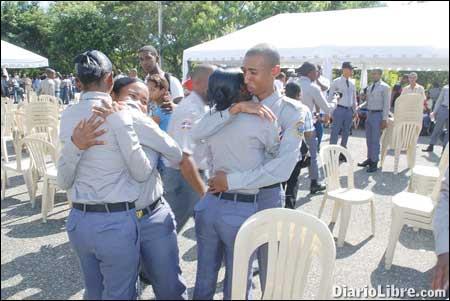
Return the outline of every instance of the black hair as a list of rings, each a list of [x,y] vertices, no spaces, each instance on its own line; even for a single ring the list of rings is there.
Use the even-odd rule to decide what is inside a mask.
[[[244,84],[244,78],[242,72],[218,69],[213,72],[209,78],[208,85],[207,97],[210,108],[214,107],[218,111],[222,111],[229,108],[232,104],[238,102],[241,92],[240,94],[241,89]]]
[[[136,82],[141,82],[142,84],[142,81],[136,78],[126,77],[122,77],[122,78],[115,80],[114,83],[112,91],[113,92],[116,94],[120,94],[120,91],[125,87],[131,84],[138,83]]]
[[[112,63],[106,55],[101,52],[96,50],[87,51],[77,56],[74,61],[77,77],[81,83],[87,85],[87,84],[96,83],[106,74],[112,72]]]
[[[145,52],[149,52],[153,55],[155,56],[159,56],[158,52],[155,47],[154,47],[150,45],[148,45],[141,47],[138,51],[138,53]]]
[[[300,94],[301,90],[300,86],[298,84],[294,82],[291,82],[287,84],[285,88],[285,92],[286,96],[294,99]]]
[[[299,67],[298,72],[300,75],[301,76],[306,76],[311,72],[315,70],[317,70],[315,65],[309,62],[305,62]]]

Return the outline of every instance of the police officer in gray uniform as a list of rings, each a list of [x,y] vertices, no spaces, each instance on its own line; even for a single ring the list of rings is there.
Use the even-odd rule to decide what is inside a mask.
[[[140,184],[140,194],[136,204],[137,213],[141,234],[141,263],[144,274],[151,282],[157,300],[187,300],[187,292],[185,282],[181,274],[175,218],[170,206],[163,197],[163,186],[161,177],[156,167],[160,155],[177,164],[181,163],[181,150],[173,139],[158,127],[140,108],[146,108],[149,96],[147,86],[139,80],[126,77],[115,81],[112,96],[114,101],[124,101],[130,108],[129,112],[133,117],[135,129],[144,151],[151,163],[152,171],[150,177],[147,181]],[[103,107],[94,107],[94,112],[107,119],[111,111]]]
[[[330,140],[330,144],[333,145],[337,144],[340,132],[342,132],[341,146],[346,148],[352,124],[353,117],[356,112],[357,101],[356,100],[356,88],[351,78],[354,68],[350,62],[344,62],[342,65],[342,76],[334,80],[331,85],[329,93],[329,102],[333,99],[335,93],[339,94],[338,104],[333,114],[333,119]],[[344,156],[340,156],[340,161],[344,161]]]
[[[234,244],[238,230],[245,220],[258,210],[258,189],[245,188],[231,189],[224,192],[217,192],[213,189],[195,206],[195,226],[197,239],[198,257],[198,265],[194,296],[194,300],[211,300],[215,294],[218,274],[223,257],[225,261],[224,300],[231,300],[231,286],[233,262]],[[278,152],[279,142],[278,128],[277,124],[250,114],[238,114],[233,120],[214,134],[208,137],[205,141],[209,150],[208,159],[211,173],[220,172],[232,173],[252,170],[262,165],[266,158],[266,154],[272,157]],[[208,99],[214,110],[219,113],[229,108],[234,103],[251,99],[251,95],[245,91],[244,80],[241,72],[226,71],[218,69],[210,76],[208,90]],[[251,274],[248,270],[247,297],[249,298],[251,287]]]
[[[301,102],[308,107],[312,113],[315,109],[317,113],[321,110],[326,114],[325,119],[327,119],[331,111],[325,98],[319,86],[315,83],[318,75],[316,65],[306,62],[298,70],[300,77],[299,82],[301,89]],[[311,182],[310,189],[311,195],[326,189],[325,186],[318,183],[319,175],[319,169],[317,157],[318,140],[316,131],[315,130],[309,135],[305,135],[305,141],[309,149],[311,161],[309,171]]]
[[[382,69],[376,69],[371,72],[371,75],[373,82],[367,89],[367,99],[360,107],[367,107],[368,111],[367,117],[366,128],[367,160],[357,165],[361,167],[368,167],[367,172],[371,173],[377,171],[380,152],[380,142],[382,130],[386,129],[389,115],[390,107],[391,91],[389,86],[381,79],[382,75]]]
[[[193,137],[197,142],[209,137],[234,120],[241,112],[257,115],[271,120],[277,119],[281,140],[279,152],[276,158],[266,160],[265,162],[252,170],[216,173],[209,181],[210,189],[215,192],[224,192],[229,190],[248,189],[259,189],[257,206],[259,211],[270,208],[283,207],[284,199],[284,192],[280,183],[287,181],[292,173],[299,157],[304,128],[305,120],[307,113],[296,101],[282,95],[274,86],[274,81],[280,70],[280,57],[278,51],[272,46],[265,44],[259,44],[248,50],[245,56],[242,68],[244,72],[245,81],[248,91],[254,95],[253,102],[243,102],[233,105],[230,109],[205,115],[193,128]],[[258,255],[262,287],[265,287],[265,270],[267,258],[267,248],[260,248]]]
[[[108,117],[104,125],[100,125],[101,121],[95,121],[96,116],[85,121],[92,113],[92,105],[100,105],[104,102],[111,105],[112,101],[109,94],[113,86],[112,65],[110,61],[103,53],[94,50],[83,53],[75,59],[77,74],[83,92],[79,103],[65,110],[61,119],[61,131],[60,136],[63,147],[57,168],[58,174],[57,180],[59,187],[66,190],[73,205],[66,226],[70,242],[79,259],[85,284],[85,299],[135,299],[140,247],[140,235],[134,202],[138,199],[140,192],[140,183],[149,179],[152,170],[151,164],[141,147],[132,125],[132,118],[126,110],[122,110],[117,106],[113,107],[115,112]],[[86,131],[100,126],[100,130],[84,139]],[[102,143],[95,139],[101,135]]]
[[[437,142],[439,137],[442,133],[445,127],[447,128],[447,132],[444,141],[443,145],[445,146],[448,142],[449,138],[449,132],[448,134],[449,128],[449,85],[443,86],[443,88],[437,101],[434,109],[432,115],[435,118],[436,122],[432,135],[431,134],[430,144],[427,148],[422,151],[427,152],[434,152],[434,146]]]

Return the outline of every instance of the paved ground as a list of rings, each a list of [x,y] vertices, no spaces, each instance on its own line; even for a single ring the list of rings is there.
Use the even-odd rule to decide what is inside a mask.
[[[65,221],[68,214],[68,207],[63,193],[57,193],[56,206],[50,216],[47,224],[42,224],[40,217],[40,194],[37,200],[37,207],[32,210],[24,183],[20,176],[11,177],[11,187],[7,191],[7,196],[1,205],[1,299],[82,299],[83,288],[78,263],[68,241],[65,229]],[[402,288],[429,289],[433,266],[436,260],[433,252],[434,244],[432,232],[421,230],[417,233],[407,226],[402,231],[395,255],[392,269],[388,271],[384,270],[383,258],[386,247],[391,221],[391,196],[406,189],[408,181],[406,166],[406,156],[402,156],[400,163],[400,174],[393,176],[393,156],[388,156],[385,169],[373,175],[368,175],[364,170],[357,168],[355,172],[356,187],[370,189],[376,194],[376,235],[372,237],[370,231],[370,215],[369,206],[362,206],[353,210],[345,247],[337,249],[337,257],[335,269],[335,284],[352,288],[374,287],[392,285]],[[180,254],[182,261],[182,269],[188,285],[190,299],[192,297],[196,268],[196,244],[192,218],[179,235]],[[298,210],[317,215],[321,199],[320,195],[311,198],[308,194],[307,172],[303,170],[300,179]],[[349,148],[356,162],[364,159],[366,153],[365,142],[362,131],[356,131],[350,139]],[[424,155],[420,150],[429,139],[425,137],[420,139],[421,144],[417,146],[417,164],[432,165],[439,161],[440,148],[436,148],[436,153]],[[216,294],[215,299],[222,298],[222,290],[223,268]],[[328,224],[331,214],[331,204],[327,204],[323,219]],[[141,296],[144,299],[154,298],[150,287],[146,287]],[[256,297],[260,296],[257,278],[255,278]],[[308,295],[312,296],[314,292],[308,290]],[[339,229],[339,222],[335,228]]]

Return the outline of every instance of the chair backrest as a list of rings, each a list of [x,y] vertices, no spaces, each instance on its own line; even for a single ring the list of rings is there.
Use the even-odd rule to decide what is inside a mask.
[[[348,188],[352,189],[354,186],[353,160],[348,150],[341,146],[337,145],[328,145],[320,149],[320,156],[324,170],[326,180],[327,192],[341,188],[340,179],[340,169],[339,158],[341,154],[345,157],[349,165],[347,177],[348,184]]]
[[[48,102],[58,104],[59,102],[58,103],[58,98],[54,96],[48,95],[40,95],[37,100],[37,102]]]
[[[448,142],[444,149],[439,165],[439,169],[441,174],[445,173],[445,172],[449,165],[449,145]]]
[[[393,137],[392,144],[394,148],[407,149],[412,145],[416,145],[422,128],[422,123],[403,121],[405,122],[398,122],[394,121]]]
[[[45,136],[41,134],[33,134],[26,137],[21,141],[21,145],[26,145],[28,151],[30,155],[31,161],[31,167],[38,171],[39,175],[42,176],[47,172],[47,163],[53,162],[52,163],[56,164],[56,152],[55,148],[52,144],[45,140]]]
[[[331,294],[336,253],[335,243],[332,235],[325,223],[314,216],[303,212],[288,209],[276,208],[259,212],[250,217],[241,227],[237,235],[234,247],[234,255],[232,285],[232,300],[244,300],[246,296],[247,274],[247,269],[242,267],[248,267],[251,256],[260,246],[268,243],[268,259],[266,287],[263,293],[263,299],[285,300],[290,299],[300,299],[304,294],[304,290],[309,278],[320,279],[319,290],[315,299],[328,299]],[[311,273],[311,260],[317,257],[320,267],[320,278],[308,277]]]
[[[394,123],[411,122],[416,122],[422,124],[423,114],[423,104],[424,100],[421,94],[403,94],[396,99],[394,110]]]
[[[52,143],[56,143],[59,133],[58,134],[59,126],[59,107],[57,103],[45,102],[38,102],[34,103],[30,103],[25,106],[26,126],[27,132],[31,134],[34,133],[47,133],[49,136],[49,138]]]
[[[38,102],[38,96],[35,91],[29,90],[27,94],[28,99],[28,103],[34,102]]]

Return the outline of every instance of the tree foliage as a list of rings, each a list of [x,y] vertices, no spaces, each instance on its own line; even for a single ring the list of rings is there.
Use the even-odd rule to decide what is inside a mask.
[[[162,51],[164,69],[176,75],[180,75],[183,50],[195,45],[224,35],[250,25],[279,13],[304,12],[380,6],[383,2],[375,1],[161,1],[163,10],[163,33],[160,39],[158,35],[158,2],[154,1],[53,1],[47,9],[42,8],[37,1],[1,1],[1,38],[12,43],[47,57],[51,66],[63,73],[73,72],[73,58],[79,53],[88,49],[99,49],[110,57],[116,68],[125,71],[131,68],[139,68],[137,57],[137,49],[146,44],[154,45]]]

